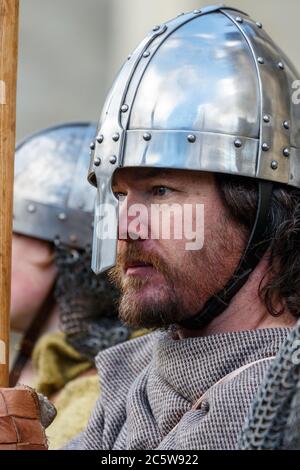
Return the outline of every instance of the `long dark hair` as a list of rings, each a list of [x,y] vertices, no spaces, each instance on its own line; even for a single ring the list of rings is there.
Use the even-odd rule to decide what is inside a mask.
[[[259,293],[271,315],[276,316],[280,315],[286,307],[293,316],[300,317],[300,190],[280,184],[274,184],[272,199],[266,228],[265,237],[269,243],[269,248],[267,255],[269,264],[268,273],[268,280],[263,279],[259,288]],[[217,183],[223,199],[235,219],[250,231],[255,218],[257,202],[257,183],[254,179],[225,175],[216,175]],[[274,303],[278,303],[280,299],[281,309],[275,308]]]

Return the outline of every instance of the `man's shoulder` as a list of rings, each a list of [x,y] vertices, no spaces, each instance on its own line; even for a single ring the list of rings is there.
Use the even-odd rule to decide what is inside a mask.
[[[238,434],[240,433],[242,426],[250,410],[251,405],[257,393],[258,389],[263,382],[267,372],[274,358],[270,357],[249,363],[233,371],[208,389],[202,397],[199,397],[199,408],[205,415],[205,410],[209,410],[206,420],[214,422],[214,427],[222,429],[222,426],[226,426],[230,431],[237,441]]]
[[[177,428],[175,433],[170,433],[159,447],[161,449],[168,448],[164,446],[176,445],[180,448],[188,449],[219,450],[237,449],[239,445],[240,434],[259,386],[263,380],[266,372],[271,363],[270,359],[252,363],[248,367],[237,369],[236,374],[232,373],[225,375],[223,379],[213,385],[201,396],[198,399],[191,410],[184,414]]]
[[[226,376],[218,383],[213,386],[211,390],[214,391],[215,388],[217,395],[231,393],[236,396],[240,394],[242,395],[246,401],[251,401],[256,392],[258,387],[262,382],[269,367],[274,359],[274,357],[268,357],[251,362],[235,370]]]

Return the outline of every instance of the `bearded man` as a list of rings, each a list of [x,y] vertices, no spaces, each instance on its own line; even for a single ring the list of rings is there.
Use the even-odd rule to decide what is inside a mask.
[[[120,317],[130,325],[152,327],[158,330],[150,335],[103,352],[97,357],[98,367],[108,372],[102,378],[103,392],[86,431],[69,446],[90,449],[232,449],[238,448],[239,436],[251,403],[267,369],[299,315],[297,235],[299,228],[299,174],[298,165],[300,138],[296,125],[300,110],[292,101],[293,83],[297,76],[290,62],[264,31],[262,25],[251,20],[247,15],[229,8],[209,7],[179,17],[154,29],[127,61],[116,80],[103,111],[95,146],[89,178],[98,188],[98,206],[95,229],[93,269],[97,272],[113,267],[115,250],[111,234],[117,228],[109,211],[119,206],[119,234],[117,262],[110,274],[122,291],[119,309]],[[173,235],[181,217],[197,226],[197,205],[204,205],[204,243],[197,239],[199,230],[188,227],[191,237]],[[164,239],[159,221],[166,220],[170,206],[174,209],[170,218],[171,239]],[[185,216],[187,206],[194,208],[192,218]],[[193,249],[193,243],[203,247],[197,250]]]
[[[93,151],[89,179],[98,189],[94,235],[92,267],[97,274],[111,268],[111,276],[122,292],[119,309],[120,317],[130,325],[156,328],[151,334],[102,351],[97,358],[102,392],[86,430],[68,445],[68,449],[236,449],[239,445],[239,437],[252,401],[265,373],[298,318],[300,305],[299,288],[300,259],[297,250],[300,208],[300,176],[298,162],[300,154],[300,135],[297,126],[300,110],[292,101],[292,85],[297,76],[290,62],[265,32],[261,24],[240,11],[224,7],[206,7],[180,16],[155,28],[128,59],[115,82],[104,107],[96,140],[91,147]],[[165,225],[169,226],[171,237],[164,236]],[[200,212],[204,205],[204,223]]]

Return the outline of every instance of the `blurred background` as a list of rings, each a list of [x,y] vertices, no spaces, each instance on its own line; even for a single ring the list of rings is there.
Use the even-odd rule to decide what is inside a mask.
[[[20,0],[19,61],[17,107],[17,140],[39,129],[60,122],[90,119],[97,121],[106,94],[116,73],[129,54],[153,25],[162,23],[180,13],[214,3],[214,1],[187,0]],[[299,32],[300,0],[229,0],[226,4],[242,9],[255,19],[261,21],[267,31],[290,57],[300,71]]]

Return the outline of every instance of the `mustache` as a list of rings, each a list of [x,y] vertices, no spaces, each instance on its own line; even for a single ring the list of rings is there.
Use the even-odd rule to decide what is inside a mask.
[[[138,262],[147,264],[151,264],[155,270],[165,272],[167,265],[163,258],[154,251],[146,251],[143,247],[136,244],[131,244],[126,247],[118,253],[117,260],[117,265],[124,267],[133,263]]]
[[[109,275],[110,279],[114,282],[120,280],[125,272],[126,266],[136,263],[148,264],[152,265],[154,269],[162,274],[168,278],[172,278],[172,271],[170,268],[168,263],[164,260],[162,256],[153,251],[146,251],[143,247],[136,244],[129,244],[119,251],[117,255],[117,259],[115,267],[109,271]]]

